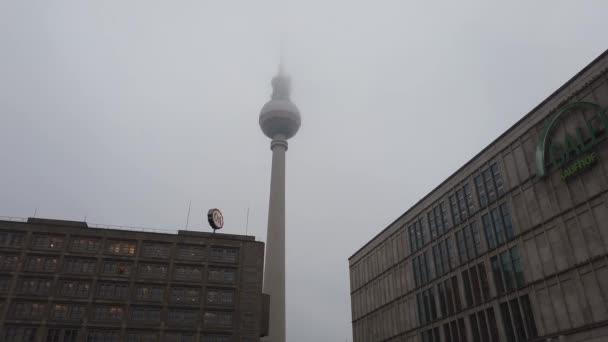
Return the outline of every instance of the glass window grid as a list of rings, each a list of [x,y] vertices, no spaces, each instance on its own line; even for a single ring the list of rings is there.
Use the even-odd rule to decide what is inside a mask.
[[[63,246],[64,237],[55,235],[47,235],[33,234],[32,241],[31,245],[32,249],[43,249],[56,250],[60,250]]]
[[[30,278],[21,278],[18,289],[19,293],[23,294],[36,295],[41,295],[48,296],[51,292],[53,281],[52,279]]]
[[[22,232],[4,231],[0,231],[0,246],[3,247],[8,247],[19,248],[21,247],[24,240],[25,235],[26,234]]]
[[[481,207],[485,206],[504,194],[504,184],[500,170],[497,162],[494,162],[484,169],[481,170],[479,175],[474,178],[476,188],[480,204]]]
[[[525,280],[523,275],[518,246],[514,246],[503,252],[490,258],[494,278],[498,294],[500,294],[514,290],[525,286]]]
[[[71,238],[70,246],[70,250],[74,252],[96,253],[100,250],[101,246],[101,239],[89,238],[81,237]]]
[[[165,259],[169,258],[171,245],[167,244],[149,243],[144,243],[142,247],[142,256],[146,258],[154,258]]]
[[[60,295],[66,297],[74,297],[85,298],[89,296],[90,290],[90,282],[86,281],[65,280],[61,282]]]

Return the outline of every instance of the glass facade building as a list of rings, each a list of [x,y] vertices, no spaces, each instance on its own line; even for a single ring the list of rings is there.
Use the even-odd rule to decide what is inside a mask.
[[[608,341],[608,144],[608,52],[605,52],[386,228],[349,258],[353,334],[355,342],[395,341],[436,342],[467,342],[580,341]]]
[[[173,234],[166,234],[90,227],[84,222],[63,221],[40,219],[30,219],[19,222],[0,220],[0,342],[161,342],[255,342],[264,334],[267,311],[262,294],[264,244],[249,236],[183,231]]]

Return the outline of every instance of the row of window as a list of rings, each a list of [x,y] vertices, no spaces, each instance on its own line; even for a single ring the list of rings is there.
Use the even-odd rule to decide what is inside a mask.
[[[61,236],[45,234],[34,234],[32,238],[31,245],[31,249],[50,250],[62,250],[64,246],[65,238]],[[99,238],[75,237],[70,240],[70,251],[77,252],[92,253],[96,253],[100,251],[102,246],[102,240]],[[137,245],[137,241],[119,241],[111,240],[106,243],[105,253],[127,256],[134,256],[136,253]],[[199,261],[204,260],[207,249],[203,246],[189,245],[179,245],[176,252],[176,257],[179,259]],[[171,244],[162,243],[144,243],[142,246],[142,256],[152,258],[166,259],[170,257]],[[234,263],[238,262],[238,249],[222,247],[210,247],[210,253],[209,257],[211,261],[218,262]],[[25,238],[26,233],[22,232],[4,231],[0,231],[0,247],[21,247]]]
[[[52,293],[53,279],[31,278],[24,278],[20,280],[17,289],[18,293],[30,295],[40,295],[47,296]],[[103,282],[98,282],[96,294],[97,298],[114,299],[126,299],[129,295],[129,283]],[[88,298],[90,293],[91,286],[91,282],[87,281],[71,280],[65,280],[60,282],[59,291],[59,295],[67,297],[80,298]],[[201,290],[198,288],[180,287],[172,287],[169,291],[169,299],[170,303],[180,304],[198,304]],[[165,288],[161,286],[149,285],[136,285],[134,293],[136,300],[161,302],[164,296]],[[234,291],[231,289],[220,289],[208,288],[206,296],[207,303],[228,305],[234,303]],[[7,291],[10,280],[10,278],[0,278],[0,291]]]
[[[500,342],[499,337],[496,316],[493,307],[473,313],[468,316],[471,327],[472,337],[470,341],[465,326],[465,321],[463,317],[446,323],[442,326],[446,342]],[[537,331],[528,296],[526,295],[506,302],[500,303],[500,307],[503,326],[507,336],[508,341],[518,342],[523,342],[537,337]],[[421,338],[423,342],[441,342],[439,326],[421,332]]]
[[[8,315],[8,319],[36,320],[44,318],[46,314],[47,303],[17,302],[12,304],[11,308]],[[55,303],[50,306],[49,316],[52,320],[63,321],[79,321],[84,318],[86,310],[86,305],[82,304],[66,303]],[[110,305],[96,305],[91,312],[91,320],[100,322],[111,321],[123,321],[125,310],[122,306]],[[195,325],[199,319],[199,310],[168,309],[167,315],[167,319],[170,324],[187,325]],[[148,322],[157,323],[160,321],[162,309],[158,307],[131,307],[129,319],[135,322]],[[233,313],[222,311],[205,311],[203,317],[203,321],[206,326],[232,326],[233,320]]]
[[[514,247],[500,254],[490,258],[494,278],[498,295],[525,286],[518,247]],[[481,262],[461,272],[465,298],[465,306],[470,307],[477,306],[490,299],[490,288],[485,263]],[[439,302],[439,313],[443,318],[462,310],[456,275],[436,285]],[[419,320],[421,325],[439,318],[437,314],[434,287],[431,287],[417,294],[417,307]],[[418,257],[413,260],[425,262],[424,253]],[[415,270],[423,265],[418,267],[414,264]]]
[[[24,270],[30,272],[58,272],[59,257],[55,256],[29,256],[26,261]],[[63,272],[75,274],[92,274],[96,273],[97,259],[75,258],[66,258],[63,268]],[[102,265],[101,272],[102,275],[122,276],[129,276],[134,266],[133,262],[110,261],[104,260]],[[138,276],[143,278],[162,279],[167,277],[169,266],[162,264],[139,263],[138,268]],[[203,271],[203,267],[176,265],[174,268],[174,279],[179,280],[194,280],[198,281],[202,280]],[[224,269],[212,267],[208,269],[208,281],[227,283],[234,283],[236,279],[236,269]],[[18,255],[0,254],[0,270],[7,271],[12,271],[16,270],[18,259]]]
[[[35,327],[17,326],[7,326],[4,330],[2,342],[24,342],[35,341],[39,329]],[[52,328],[47,330],[43,338],[44,342],[76,342],[78,337],[78,329],[74,328]],[[123,341],[120,331],[112,330],[94,330],[87,333],[87,342],[116,342]],[[159,333],[140,331],[128,331],[126,334],[126,342],[157,342],[160,340]],[[196,339],[196,334],[192,333],[176,332],[166,332],[162,340],[166,342],[194,342]],[[227,342],[231,341],[231,336],[226,335],[208,334],[202,336],[202,342]]]

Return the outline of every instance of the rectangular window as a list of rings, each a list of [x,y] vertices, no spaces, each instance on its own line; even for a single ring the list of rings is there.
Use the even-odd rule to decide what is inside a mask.
[[[456,234],[457,245],[458,253],[460,261],[461,264],[467,262],[468,260],[468,255],[466,243],[464,233],[464,228],[463,230],[457,231]]]
[[[206,300],[208,304],[219,305],[230,305],[234,304],[234,291],[227,289],[208,289],[207,292]]]
[[[168,321],[170,325],[174,325],[193,326],[197,324],[198,318],[198,310],[184,310],[170,309],[168,313]]]
[[[200,294],[200,290],[196,288],[175,287],[170,289],[170,299],[171,303],[174,303],[196,305],[199,303]]]
[[[227,283],[235,283],[236,277],[236,271],[233,269],[210,268],[209,268],[208,273],[208,281],[212,282]]]
[[[113,306],[106,305],[102,306],[95,306],[93,314],[93,321],[118,321],[122,320],[123,316],[123,308],[119,306]]]
[[[136,331],[138,332],[128,332],[126,342],[158,342],[158,333],[146,332]]]
[[[456,312],[462,310],[462,305],[460,297],[460,293],[457,279],[456,275],[451,278],[452,282],[451,286],[452,285],[451,289],[453,293],[454,302],[455,304],[455,308]]]
[[[2,342],[26,342],[35,341],[38,329],[34,327],[29,327],[19,325],[21,326],[5,326],[4,331]]]
[[[482,221],[483,223],[486,240],[488,244],[488,249],[492,249],[496,248],[497,245],[496,240],[495,231],[489,214],[486,214],[482,216]]]
[[[480,281],[481,293],[483,300],[487,300],[490,298],[489,289],[489,285],[487,277],[487,275],[484,262],[482,262],[477,265],[477,269],[479,276]]]
[[[97,297],[108,299],[125,299],[128,297],[129,287],[129,283],[101,282],[97,284]]]
[[[198,281],[202,280],[202,268],[198,267],[188,266],[176,266],[174,269],[174,279],[178,280],[193,281]]]
[[[441,317],[445,317],[449,315],[447,310],[448,306],[446,300],[446,293],[445,288],[443,283],[439,283],[437,286],[437,289],[440,307],[440,311]]]
[[[54,235],[34,235],[32,239],[32,248],[35,249],[60,250],[63,246],[63,237]]]
[[[193,334],[189,333],[173,332],[168,332],[164,334],[163,342],[194,342],[195,338]]]
[[[86,281],[65,280],[61,282],[60,292],[61,296],[67,297],[71,297],[86,298],[89,296],[90,288],[90,283]]]
[[[187,245],[178,245],[177,250],[177,259],[197,261],[201,261],[205,259],[205,254],[206,252],[205,247],[201,246]]]
[[[130,316],[131,321],[143,323],[145,322],[156,323],[160,322],[160,308],[146,307],[132,307],[131,310],[131,318]]]
[[[500,205],[500,209],[502,216],[502,222],[504,225],[504,230],[508,241],[512,240],[514,237],[514,233],[511,219],[509,210],[506,204],[504,204],[504,203]]]
[[[463,189],[469,213],[473,213],[475,208],[474,205],[472,193],[471,188],[469,185],[469,183],[465,183],[463,186]]]
[[[514,245],[511,249],[491,258],[492,268],[497,286],[497,290],[499,294],[524,286],[525,284],[518,247]]]
[[[0,254],[0,270],[5,271],[13,271],[15,270],[17,265],[18,257],[17,255],[5,254]],[[26,269],[27,271],[27,266]]]
[[[86,238],[82,237],[78,237],[71,240],[70,249],[72,252],[91,253],[95,253],[99,251],[101,246],[101,240],[99,239]]]
[[[77,304],[64,304],[56,303],[51,306],[51,319],[56,320],[65,321],[69,320],[74,321],[79,321],[83,319],[85,311],[85,306]]]
[[[427,213],[427,219],[429,227],[431,239],[433,240],[434,239],[438,236],[437,228],[435,223],[433,211]]]
[[[214,326],[229,327],[233,325],[233,316],[232,312],[214,311],[206,311],[204,314],[204,325],[210,327]]]
[[[132,263],[130,262],[125,262],[115,261],[103,260],[102,274],[107,275],[116,276],[120,276],[122,277],[131,275]]]
[[[143,253],[142,253],[144,257],[151,258],[168,259],[170,252],[170,245],[166,244],[158,244],[144,243],[142,249]]]
[[[513,327],[507,302],[500,304],[501,314],[502,314],[503,326],[505,330],[507,336],[507,340],[510,341],[516,341],[515,334]]]
[[[214,262],[233,263],[237,263],[238,259],[238,250],[233,248],[212,247],[210,253],[210,261]]]
[[[496,191],[499,196],[503,194],[504,192],[504,186],[500,170],[497,163],[493,163],[490,167],[494,181],[495,181]]]
[[[10,277],[0,277],[0,292],[5,292],[9,290],[10,289],[11,279]]]
[[[98,331],[93,330],[88,332],[87,337],[87,342],[120,342],[120,331],[114,330],[96,330]]]
[[[46,338],[43,340],[46,342],[76,342],[78,330],[74,329],[48,329],[47,331]]]
[[[31,295],[38,295],[47,296],[50,294],[53,282],[53,280],[49,279],[24,278],[20,280],[18,289],[19,293]]]
[[[501,215],[500,214],[498,208],[495,208],[490,211],[491,215],[495,233],[496,233],[496,237],[498,245],[502,244],[506,241],[503,227]]]
[[[4,231],[0,231],[0,245],[1,247],[5,247],[20,248],[24,239],[25,234],[21,232]]]
[[[58,263],[58,257],[52,256],[29,256],[26,263],[25,270],[32,272],[56,272]],[[17,256],[13,256],[12,261],[16,266]],[[2,258],[4,256],[0,256],[0,265],[4,264]]]
[[[482,175],[487,193],[489,202],[491,202],[495,200],[497,196],[493,178],[492,177],[491,170],[487,169],[482,172]]]
[[[456,195],[457,194],[451,194],[453,195],[449,196],[449,200],[451,208],[452,216],[454,225],[457,225],[461,223],[461,213],[458,205],[458,201]]]
[[[9,313],[9,317],[16,319],[40,319],[44,316],[46,305],[45,303],[19,302],[13,302],[11,310]]]
[[[96,272],[96,259],[69,258],[65,258],[63,265],[63,270],[65,273],[82,274],[92,274]]]
[[[147,285],[138,285],[135,292],[137,300],[142,301],[150,301],[157,302],[162,301],[164,294],[164,288],[159,286]]]
[[[133,241],[108,241],[106,248],[106,252],[110,254],[122,255],[129,256],[134,256],[136,251],[136,247],[137,243]]]
[[[470,271],[466,270],[462,272],[462,276],[465,293],[465,297],[467,305],[470,307],[474,305],[474,301],[473,301],[471,281],[469,276],[469,272]]]
[[[436,244],[438,245],[433,246],[432,251],[433,249],[433,257],[435,265],[435,269],[437,276],[441,276],[444,272],[443,264],[443,260],[441,256],[440,245],[441,244]]]
[[[153,264],[147,263],[145,264],[139,264],[138,271],[138,275],[143,278],[153,278],[162,279],[167,277],[167,269],[168,269],[167,265],[161,264]]]
[[[474,180],[480,204],[481,208],[482,207],[486,206],[488,204],[488,200],[483,180],[481,176],[476,176]]]

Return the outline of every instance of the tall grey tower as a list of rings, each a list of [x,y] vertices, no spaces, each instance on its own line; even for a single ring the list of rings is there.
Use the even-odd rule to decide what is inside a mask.
[[[259,124],[264,134],[271,139],[272,161],[269,209],[263,291],[270,296],[269,321],[269,333],[267,341],[272,342],[286,342],[285,261],[285,174],[286,152],[288,148],[287,140],[294,136],[300,128],[301,120],[298,108],[290,101],[290,81],[280,66],[278,75],[272,79],[273,92],[270,101],[265,104],[260,113]]]

